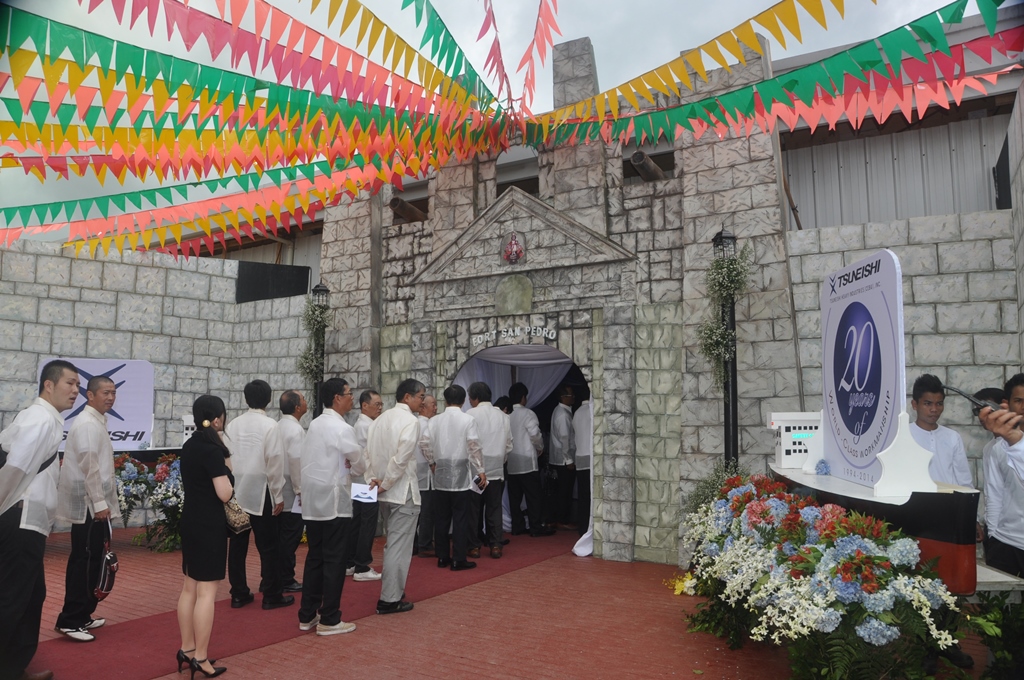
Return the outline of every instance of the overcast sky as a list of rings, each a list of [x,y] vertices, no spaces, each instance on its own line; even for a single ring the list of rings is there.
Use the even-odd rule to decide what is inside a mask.
[[[705,4],[662,0],[560,0],[557,18],[562,34],[555,42],[589,36],[593,42],[602,90],[613,87],[678,56],[679,52],[701,44],[772,5],[771,0],[716,0]],[[800,8],[804,43],[789,42],[787,51],[773,43],[772,54],[774,59],[869,39],[943,6],[942,0],[880,0],[877,6],[869,0],[846,0],[846,20],[825,0],[829,31],[823,30]],[[196,61],[230,69],[229,49],[212,63],[204,41],[200,41],[192,53],[187,52],[178,35],[167,41],[161,12],[155,39],[150,36],[143,17],[132,30],[117,26],[110,4],[106,1],[91,14],[77,0],[0,0],[4,3],[101,34]],[[130,176],[122,189],[112,179],[102,188],[91,175],[66,181],[48,181],[45,188],[17,168],[0,170],[0,207],[136,190],[144,186]],[[506,66],[513,72],[533,35],[538,0],[493,0]],[[483,18],[483,0],[434,0],[434,5],[477,69],[482,71],[491,38],[475,43]],[[414,46],[418,46],[421,33],[415,26],[413,9],[401,11],[402,0],[363,0],[375,13]],[[273,4],[337,41],[340,16],[331,27],[326,26],[329,0],[325,0],[311,17],[311,0],[269,0]],[[541,112],[551,109],[551,56],[537,74],[538,90],[532,111]],[[191,0],[192,6],[215,15],[215,0]],[[509,72],[515,96],[521,95],[522,73]],[[353,26],[340,42],[352,46],[355,30]],[[0,96],[17,96],[9,82]],[[242,26],[252,30],[251,8]],[[6,55],[0,58],[0,69],[9,70]],[[968,13],[978,12],[972,0]],[[146,186],[157,186],[151,177]]]

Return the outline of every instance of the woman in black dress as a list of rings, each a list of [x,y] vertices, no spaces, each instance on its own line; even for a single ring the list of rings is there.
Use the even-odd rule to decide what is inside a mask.
[[[214,603],[219,583],[225,576],[227,553],[227,526],[223,504],[232,498],[233,478],[226,464],[229,453],[219,434],[224,428],[226,413],[223,400],[211,395],[202,395],[194,403],[192,408],[197,430],[182,447],[180,469],[184,495],[184,504],[180,524],[184,583],[177,609],[182,648],[176,653],[180,671],[182,665],[188,664],[194,677],[197,671],[208,677],[214,677],[226,671],[223,667],[214,668],[208,659],[208,649],[214,616]]]

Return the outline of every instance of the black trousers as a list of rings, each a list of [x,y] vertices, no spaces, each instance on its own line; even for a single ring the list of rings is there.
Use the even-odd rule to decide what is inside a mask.
[[[421,500],[420,513],[418,521],[417,540],[417,547],[421,550],[428,550],[433,549],[434,543],[434,497],[437,492],[434,490],[424,490],[420,489]]]
[[[507,479],[513,534],[520,533],[526,530],[523,513],[520,508],[524,495],[527,503],[527,515],[530,531],[536,531],[542,526],[542,495],[540,474],[537,470],[529,473],[519,474],[509,474]]]
[[[62,628],[80,628],[88,624],[98,605],[98,601],[93,593],[104,558],[104,542],[108,539],[109,530],[106,520],[95,522],[91,513],[87,513],[85,523],[71,525],[71,550],[66,569],[64,606],[56,621],[56,626]]]
[[[582,470],[576,469],[576,476],[577,500],[577,520],[579,535],[586,534],[590,520],[592,501],[591,495],[590,476],[591,470]]]
[[[1024,576],[1024,551],[1011,545],[1002,542],[991,536],[985,540],[985,561],[988,566],[1018,577]]]
[[[486,537],[487,543],[491,548],[503,546],[503,521],[502,502],[504,487],[504,480],[498,479],[493,480],[489,479],[488,483],[483,492],[478,498],[483,510],[484,525],[486,529]],[[479,522],[479,512],[477,516]]]
[[[434,543],[436,555],[440,559],[446,559],[450,557],[457,562],[465,561],[467,556],[469,524],[469,515],[472,491],[467,490],[458,492],[434,491]],[[449,542],[448,537],[449,525],[452,529],[451,552],[449,552]]]
[[[555,477],[552,491],[553,505],[550,520],[564,524],[572,522],[572,502],[573,490],[576,480],[575,469],[571,469],[567,466],[549,465],[549,469],[555,472]]]
[[[261,590],[266,598],[274,598],[282,595],[284,584],[281,567],[280,546],[281,541],[280,532],[280,517],[273,514],[274,504],[268,490],[265,496],[262,515],[249,514],[252,527],[252,532],[261,563]]]
[[[473,492],[469,500],[470,506],[468,512],[468,521],[467,534],[468,544],[470,548],[481,548],[483,541],[486,537],[483,530],[483,495]]]
[[[251,593],[247,584],[246,563],[251,531],[246,531],[240,534],[229,533],[228,558],[228,575],[230,586],[230,596],[235,599],[245,597]]]
[[[299,616],[300,622],[311,622],[318,612],[323,625],[337,625],[341,620],[340,602],[345,578],[345,567],[354,531],[353,518],[337,518],[326,521],[307,521],[306,528],[308,549],[303,574],[303,585]]]
[[[37,650],[42,608],[46,594],[43,560],[45,549],[46,537],[37,532],[19,528],[22,510],[19,504],[0,515],[0,582],[3,586],[0,590],[0,680],[15,680],[21,677]]]
[[[356,572],[360,573],[368,571],[372,562],[372,550],[378,522],[378,510],[379,506],[378,502],[368,503],[353,501],[353,525],[352,548],[349,552],[347,568],[354,567]]]
[[[283,584],[287,585],[295,582],[296,551],[301,541],[304,525],[301,513],[283,512],[278,517],[279,526],[280,546],[279,550],[281,575]]]

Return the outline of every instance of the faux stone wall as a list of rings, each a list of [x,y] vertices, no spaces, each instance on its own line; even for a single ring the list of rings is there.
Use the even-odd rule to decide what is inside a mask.
[[[1015,104],[1008,127],[1008,143],[1010,176],[1011,180],[1012,224],[1017,290],[1024,290],[1024,83],[1017,90]],[[1024,312],[1024,300],[1018,300],[1018,317]],[[1020,329],[1022,353],[1024,353],[1024,329]]]
[[[0,249],[0,412],[5,427],[37,393],[36,377],[40,358],[49,356],[145,359],[154,365],[155,381],[153,446],[177,446],[181,444],[182,416],[189,414],[195,397],[208,392],[224,398],[230,417],[245,409],[242,387],[255,377],[269,381],[277,397],[285,389],[303,387],[295,367],[297,354],[305,347],[306,335],[299,324],[306,297],[300,297],[234,304],[238,262],[211,258],[174,259],[162,254],[132,252],[89,260],[63,255],[60,245],[22,240],[9,249]]]
[[[900,258],[903,276],[906,370],[908,394],[916,377],[927,372],[938,376],[943,382],[973,392],[985,387],[999,387],[1021,368],[1018,297],[1010,210],[954,215],[921,217],[888,222],[788,232],[795,304],[797,311],[806,411],[820,410],[822,403],[820,321],[820,285],[828,273],[886,247]],[[959,431],[964,441],[975,482],[982,483],[981,452],[989,436],[975,423],[967,400],[948,394],[942,423]]]

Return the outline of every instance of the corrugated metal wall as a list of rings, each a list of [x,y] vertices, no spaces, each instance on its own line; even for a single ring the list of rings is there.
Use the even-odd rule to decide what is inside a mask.
[[[884,221],[920,216],[992,210],[996,208],[992,171],[1002,147],[1009,121],[1009,114],[956,122],[943,126],[802,148],[784,152],[783,161],[791,190],[804,228],[826,227]]]

